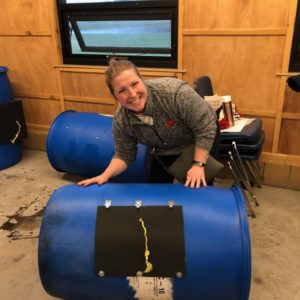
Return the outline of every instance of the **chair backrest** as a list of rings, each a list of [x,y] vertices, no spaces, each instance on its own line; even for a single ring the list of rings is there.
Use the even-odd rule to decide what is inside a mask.
[[[211,79],[207,76],[203,76],[196,78],[193,83],[194,89],[200,96],[204,98],[204,96],[213,96],[214,94],[212,86]]]

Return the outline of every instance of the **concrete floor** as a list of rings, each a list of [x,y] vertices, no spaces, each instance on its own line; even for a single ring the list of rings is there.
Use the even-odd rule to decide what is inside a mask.
[[[32,300],[58,299],[50,296],[45,292],[40,282],[37,261],[37,249],[39,229],[42,212],[54,189],[78,180],[80,177],[56,172],[49,164],[45,152],[26,150],[21,162],[10,168],[0,171],[0,247],[0,298],[7,300],[17,300],[21,299]],[[260,206],[254,208],[258,218],[249,218],[252,247],[252,278],[250,300],[300,300],[300,192],[273,187],[264,185],[261,189],[255,189]]]

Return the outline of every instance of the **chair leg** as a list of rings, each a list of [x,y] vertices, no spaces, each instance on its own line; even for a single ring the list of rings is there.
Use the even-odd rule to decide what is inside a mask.
[[[241,158],[239,154],[239,152],[236,144],[234,140],[232,143],[233,152],[237,160],[242,172],[241,172],[243,177],[244,177],[246,184],[247,187],[246,187],[248,191],[251,195],[257,207],[259,204],[256,198],[256,196],[251,185],[251,183],[248,174]]]
[[[256,206],[259,206],[259,204],[256,198],[256,196],[251,185],[246,169],[239,155],[239,153],[235,142],[232,142],[233,147],[234,157],[231,152],[229,150],[230,155],[228,156],[232,156],[232,161],[234,161],[235,163],[234,156],[236,159],[236,163],[237,167],[240,172],[241,178],[245,187],[251,196]]]
[[[234,174],[236,175],[236,179],[243,190],[247,189],[246,190],[250,196],[255,203],[257,207],[255,196],[254,198],[253,195],[250,190],[247,182],[243,176],[241,169],[237,163],[234,159],[232,155],[231,151],[228,152],[229,156],[229,161],[232,167],[232,170],[236,170],[236,171],[238,175]],[[241,182],[242,184],[239,183]]]
[[[245,161],[245,165],[247,168],[256,186],[260,188],[262,187],[262,183],[260,175],[258,174],[257,173],[253,166],[252,165],[251,161]]]
[[[228,161],[227,163],[230,171],[234,180],[236,184],[240,187],[244,197],[248,212],[249,213],[247,214],[253,218],[257,217],[256,216],[252,208],[249,200],[244,190],[241,186],[238,179],[237,175],[236,175],[230,162]]]
[[[254,163],[253,164],[254,168],[259,176],[259,177],[261,180],[262,183],[264,178],[263,170],[264,172],[262,164],[257,160],[256,160],[252,162]]]

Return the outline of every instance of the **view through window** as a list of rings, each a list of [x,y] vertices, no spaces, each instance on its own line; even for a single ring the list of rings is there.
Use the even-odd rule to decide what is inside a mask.
[[[133,61],[139,66],[164,67],[177,67],[177,0],[145,1],[104,1],[62,0],[58,0],[58,7],[64,63],[91,64],[101,64],[106,63],[108,56],[122,56],[127,57]]]

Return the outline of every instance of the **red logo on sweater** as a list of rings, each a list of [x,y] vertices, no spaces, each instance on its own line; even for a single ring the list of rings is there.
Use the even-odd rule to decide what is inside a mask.
[[[166,126],[170,128],[173,127],[174,124],[174,120],[170,119],[166,120]]]

